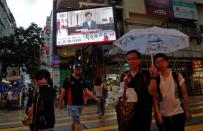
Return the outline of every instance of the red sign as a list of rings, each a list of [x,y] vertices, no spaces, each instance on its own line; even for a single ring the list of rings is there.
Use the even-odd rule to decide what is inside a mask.
[[[147,14],[156,15],[160,15],[169,17],[173,17],[174,16],[173,14],[172,1],[170,0],[145,0],[145,5]]]

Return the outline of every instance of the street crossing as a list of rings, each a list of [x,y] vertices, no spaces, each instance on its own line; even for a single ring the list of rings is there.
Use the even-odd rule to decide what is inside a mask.
[[[117,126],[116,113],[113,106],[111,105],[107,107],[105,117],[104,119],[98,119],[96,112],[96,108],[95,104],[90,106],[84,106],[84,107],[81,119],[82,126],[84,131],[118,131]],[[0,110],[0,131],[27,131],[30,129],[27,127],[22,125],[21,121],[25,116],[24,110],[16,110],[12,111],[4,110]],[[203,96],[197,96],[195,97],[191,97],[191,109],[193,118],[192,121],[186,123],[185,131],[203,131]],[[69,131],[72,121],[71,123],[71,118],[67,110],[62,110],[62,111],[57,108],[55,109],[56,121],[56,122],[54,130],[57,131]],[[151,131],[157,131],[157,130],[154,119],[153,118]]]

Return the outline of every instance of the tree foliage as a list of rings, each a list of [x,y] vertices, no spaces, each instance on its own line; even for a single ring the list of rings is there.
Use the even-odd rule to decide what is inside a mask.
[[[25,30],[23,27],[15,28],[14,30],[14,34],[12,34],[9,36],[4,37],[0,38],[0,60],[2,60],[4,65],[4,66],[8,67],[9,66],[15,66],[20,67],[25,66],[27,69],[27,73],[31,75],[32,76],[35,71],[39,69],[41,63],[40,62],[40,48],[43,43],[43,39],[41,39],[41,28],[38,27],[37,24],[33,23],[27,28]]]

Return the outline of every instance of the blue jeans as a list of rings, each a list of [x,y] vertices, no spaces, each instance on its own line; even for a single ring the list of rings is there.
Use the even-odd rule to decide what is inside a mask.
[[[73,120],[73,122],[80,122],[80,118],[82,110],[82,106],[73,105],[69,105],[71,106],[68,106],[71,116]]]
[[[185,123],[185,117],[184,113],[180,113],[182,114],[178,114],[170,117],[163,117],[164,123],[163,125],[164,131],[184,131]]]
[[[100,102],[97,106],[97,112],[100,116],[100,114],[103,116],[105,112],[105,98],[102,96],[97,96],[97,97],[100,101]]]

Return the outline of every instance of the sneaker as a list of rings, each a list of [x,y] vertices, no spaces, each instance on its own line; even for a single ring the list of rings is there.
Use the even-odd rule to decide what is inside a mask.
[[[99,116],[102,118],[100,119],[104,119],[105,118],[104,115]]]
[[[103,115],[99,114],[98,117],[98,119],[101,119],[101,116]]]

